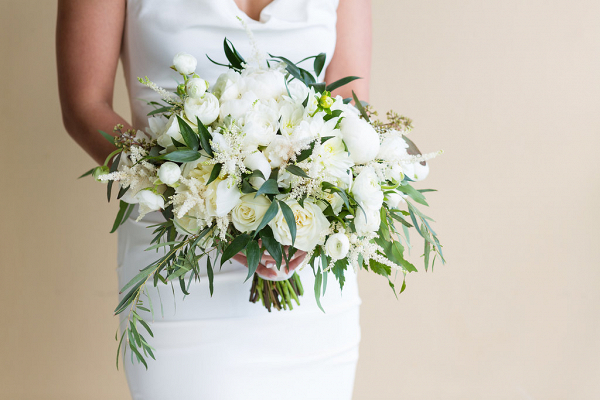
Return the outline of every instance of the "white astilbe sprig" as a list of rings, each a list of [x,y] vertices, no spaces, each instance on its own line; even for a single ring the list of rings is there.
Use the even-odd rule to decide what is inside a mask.
[[[262,69],[267,68],[266,55],[259,47],[254,35],[252,31],[244,20],[238,16],[237,18],[240,22],[245,31],[250,43],[252,50],[252,55],[250,61],[255,63],[258,67]]]
[[[119,183],[122,188],[127,187],[132,196],[136,194],[141,190],[149,187],[153,187],[157,177],[157,170],[154,165],[142,159],[148,154],[144,148],[137,146],[132,146],[129,153],[122,153],[120,165],[118,167],[117,171],[107,174],[101,175],[97,178],[102,181],[114,181]]]
[[[204,193],[208,187],[197,179],[192,177],[190,178],[182,178],[179,179],[181,184],[178,188],[176,192],[171,198],[170,204],[173,204],[175,214],[178,218],[182,218],[184,216],[193,208],[200,210],[202,215],[206,215],[206,206],[204,198]]]
[[[214,137],[210,142],[214,150],[214,154],[211,163],[218,164],[223,164],[220,173],[219,177],[228,177],[231,182],[236,184],[241,182],[241,174],[249,172],[247,168],[244,164],[244,159],[256,151],[248,146],[244,146],[244,137],[236,123],[232,123],[221,130],[220,135],[223,140],[216,141]]]
[[[138,78],[138,81],[142,84],[148,87],[160,95],[161,99],[171,104],[181,106],[182,104],[179,98],[170,92],[160,87],[153,82],[147,77],[142,78]]]
[[[381,247],[372,241],[377,235],[374,231],[362,237],[359,237],[355,234],[350,235],[350,248],[348,256],[348,260],[353,267],[355,272],[357,272],[359,263],[359,259],[362,255],[363,262],[368,265],[371,259],[397,270],[404,270],[403,267],[399,266],[380,254],[384,251]]]

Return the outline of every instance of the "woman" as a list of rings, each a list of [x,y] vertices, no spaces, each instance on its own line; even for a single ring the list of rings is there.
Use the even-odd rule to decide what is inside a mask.
[[[60,0],[57,27],[58,74],[64,123],[68,132],[98,163],[102,163],[112,147],[96,132],[100,129],[110,133],[116,124],[143,129],[146,125],[147,105],[138,99],[154,100],[156,95],[137,82],[136,77],[146,75],[168,90],[174,90],[176,84],[169,68],[174,53],[185,52],[195,55],[199,62],[197,73],[212,84],[224,69],[211,64],[204,55],[223,61],[222,42],[224,37],[230,39],[242,54],[250,55],[251,48],[238,16],[251,28],[262,50],[296,61],[324,51],[331,62],[326,66],[325,81],[331,82],[348,75],[365,77],[333,93],[348,97],[353,89],[361,99],[368,100],[370,61],[370,1],[363,0],[324,0]],[[174,302],[171,288],[162,285],[150,291],[151,300],[163,303],[163,313],[158,312],[152,324],[154,335],[150,343],[156,350],[157,361],[150,361],[148,370],[126,359],[124,365],[133,399],[336,399],[351,399],[360,337],[358,320],[360,300],[355,275],[349,270],[342,295],[339,285],[331,279],[323,304],[326,314],[318,309],[310,289],[301,300],[303,304],[292,311],[268,313],[262,306],[248,302],[249,282],[243,283],[246,275],[243,256],[215,273],[215,294],[210,298],[206,279],[192,285],[192,294],[184,299],[178,293]],[[157,255],[144,250],[150,241],[151,231],[148,226],[161,221],[161,213],[152,213],[139,222],[132,217],[119,230],[118,274],[121,287]],[[123,62],[132,110],[132,125],[112,110],[113,85],[119,56]],[[310,267],[298,271],[306,289],[312,287],[314,278]],[[274,260],[265,256],[257,272],[267,277],[273,272],[264,266]],[[300,263],[304,255],[300,254],[291,264],[292,270]]]

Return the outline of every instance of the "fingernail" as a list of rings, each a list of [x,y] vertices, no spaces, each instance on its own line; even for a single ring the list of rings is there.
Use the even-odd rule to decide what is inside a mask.
[[[266,266],[266,268],[272,269],[274,266],[274,264],[272,263],[267,263]]]

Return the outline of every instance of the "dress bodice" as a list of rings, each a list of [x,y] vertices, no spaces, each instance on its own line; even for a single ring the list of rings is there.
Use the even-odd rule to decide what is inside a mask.
[[[128,0],[122,52],[122,57],[133,117],[133,126],[137,129],[144,129],[147,125],[147,114],[151,109],[143,100],[159,100],[155,93],[138,82],[136,78],[147,76],[154,82],[167,90],[174,91],[177,83],[181,78],[176,72],[169,69],[174,55],[180,52],[190,53],[198,59],[197,74],[212,84],[227,68],[214,65],[205,55],[210,56],[213,60],[226,63],[223,47],[224,38],[231,40],[240,53],[247,58],[251,56],[251,44],[238,17],[245,21],[253,32],[260,48],[265,52],[285,57],[295,62],[307,57],[323,52],[327,54],[327,66],[333,54],[336,40],[336,15],[338,0],[274,0],[264,8],[258,22],[250,18],[236,5],[235,0]],[[308,60],[306,67],[311,70]]]

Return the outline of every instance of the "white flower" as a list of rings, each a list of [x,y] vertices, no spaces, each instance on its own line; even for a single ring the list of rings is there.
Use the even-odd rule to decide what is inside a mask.
[[[265,154],[270,163],[271,166],[275,168],[281,166],[283,162],[287,161],[293,149],[293,144],[288,136],[277,135],[271,142],[265,150]]]
[[[296,103],[302,104],[309,94],[309,90],[307,86],[303,83],[296,79],[295,79],[288,83],[287,88],[289,90],[289,94],[291,94],[291,100]],[[287,95],[287,90],[285,94]]]
[[[400,135],[394,135],[385,138],[382,142],[380,148],[377,158],[381,160],[390,161],[395,161],[399,160],[408,156],[407,150],[408,144],[404,141]]]
[[[164,199],[162,196],[155,193],[150,190],[141,190],[135,196],[138,201],[140,205],[140,214],[145,214],[149,212],[156,211],[164,208]]]
[[[277,98],[287,92],[285,86],[285,77],[279,70],[256,70],[246,75],[244,73],[243,77],[247,90],[253,92],[260,100],[267,100]]]
[[[224,102],[235,99],[239,98],[243,92],[245,88],[245,84],[239,73],[233,71],[229,71],[222,74],[218,77],[217,81],[213,87],[212,91],[217,98],[222,102]]]
[[[175,149],[172,139],[174,139],[179,142],[183,144],[184,140],[181,134],[178,120],[176,115],[172,115],[164,126],[162,132],[158,135],[157,139],[157,143],[161,146],[167,149],[167,151],[171,151]]]
[[[215,179],[207,188],[206,193],[205,191],[208,212],[210,216],[222,217],[228,214],[233,208],[239,204],[240,200],[240,192],[238,186],[226,179]]]
[[[173,60],[173,64],[176,70],[180,73],[184,75],[188,75],[194,73],[197,65],[197,61],[195,57],[189,54],[185,53],[178,53]]]
[[[279,126],[278,124],[279,116],[277,111],[270,107],[263,104],[257,104],[253,109],[248,112],[244,119],[244,126],[243,131],[245,134],[244,143],[249,146],[267,146],[274,138],[277,132]]]
[[[232,211],[232,221],[236,229],[242,232],[250,232],[254,230],[258,227],[271,203],[266,196],[262,195],[255,197],[255,194],[251,193],[252,194],[247,194],[241,197],[240,202]]]
[[[206,221],[202,219],[195,216],[194,209],[188,213],[180,218],[175,215],[174,222],[175,228],[178,233],[182,235],[195,235],[199,233],[206,225]]]
[[[348,176],[348,171],[354,164],[345,150],[344,144],[341,138],[335,137],[326,141],[320,148],[318,159],[323,167],[326,174],[341,179],[346,179]]]
[[[259,151],[251,154],[244,159],[244,165],[252,171],[259,170],[263,175],[265,179],[260,177],[252,177],[249,181],[251,185],[255,188],[259,188],[269,177],[271,173],[271,166],[269,162],[263,153]]]
[[[246,92],[239,98],[233,99],[221,103],[220,118],[223,119],[229,115],[235,120],[242,124],[243,124],[245,114],[250,111],[254,102],[256,98],[252,93]]]
[[[385,202],[390,208],[397,208],[402,204],[407,202],[403,199],[407,196],[402,194],[396,193],[388,193],[385,195],[387,199]]]
[[[372,208],[363,206],[363,210],[357,208],[356,215],[354,221],[356,230],[358,234],[362,235],[373,232],[377,231],[379,229],[381,221],[380,208]]]
[[[172,162],[166,162],[159,168],[158,173],[159,178],[164,184],[171,185],[178,181],[181,176],[181,171],[180,167],[176,164]]]
[[[304,208],[295,201],[286,201],[294,214],[297,231],[296,239],[294,245],[297,249],[305,251],[312,251],[317,244],[323,244],[323,239],[320,234],[329,227],[329,222],[317,205],[308,201],[304,201]],[[292,238],[286,221],[280,208],[277,215],[269,224],[273,231],[274,238],[283,245],[292,245]]]
[[[217,119],[219,115],[219,101],[212,93],[206,93],[203,97],[199,99],[188,97],[184,103],[184,109],[186,117],[195,124],[198,117],[203,125],[209,125]]]
[[[230,150],[230,146],[225,137],[221,133],[214,131],[216,132],[212,132],[212,136],[211,145],[212,149],[216,152],[227,152]]]
[[[361,173],[356,178],[352,187],[352,193],[358,203],[367,208],[380,209],[382,205],[384,196],[382,191],[376,174],[372,167],[368,167],[363,169]]]
[[[414,181],[418,181],[423,180],[428,176],[429,172],[429,165],[426,161],[424,166],[419,161],[414,163],[403,163],[402,165],[405,175]]]
[[[350,246],[349,239],[345,234],[341,233],[337,233],[330,236],[325,244],[325,248],[326,252],[333,260],[337,260],[345,258],[348,253]]]
[[[364,164],[376,158],[380,148],[379,135],[369,123],[350,113],[345,113],[340,125],[341,134],[350,154],[350,158],[357,164]]]
[[[324,192],[324,199],[318,203],[323,211],[327,208],[330,204],[335,215],[339,214],[344,204],[344,202],[340,195],[339,195],[334,192]]]
[[[304,109],[301,105],[289,103],[282,106],[280,110],[281,121],[280,122],[280,129],[283,135],[291,136],[294,130],[303,120]]]
[[[186,86],[186,91],[189,97],[196,99],[200,99],[205,93],[208,88],[208,82],[203,79],[199,78],[192,78],[187,81]]]
[[[152,137],[150,138],[156,139],[164,131],[166,124],[168,120],[161,116],[153,116],[148,118],[148,127],[145,131]]]

